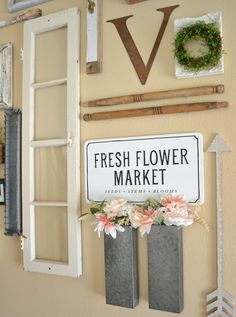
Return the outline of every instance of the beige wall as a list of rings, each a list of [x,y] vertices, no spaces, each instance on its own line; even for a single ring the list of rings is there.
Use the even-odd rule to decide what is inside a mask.
[[[194,101],[228,100],[230,105],[228,109],[197,113],[95,122],[81,122],[81,154],[82,211],[88,210],[84,200],[83,141],[95,138],[104,138],[182,132],[199,132],[203,134],[205,150],[216,133],[220,133],[231,148],[233,152],[224,154],[223,163],[223,206],[224,228],[224,287],[236,297],[236,249],[235,245],[236,237],[235,209],[236,197],[234,192],[236,179],[235,122],[236,111],[234,104],[236,97],[235,81],[236,77],[236,44],[234,32],[236,28],[235,11],[236,7],[235,0],[197,0],[179,0],[178,2],[169,0],[150,0],[141,4],[128,6],[124,0],[104,0],[104,64],[102,73],[88,76],[85,72],[86,35],[85,30],[85,0],[54,0],[41,6],[44,15],[77,5],[82,11],[81,30],[81,99],[82,104],[91,99],[117,95],[167,89],[222,83],[226,85],[226,93],[221,96],[197,97],[190,99]],[[84,222],[82,229],[83,253],[83,275],[79,279],[75,279],[24,272],[19,238],[4,237],[4,211],[1,207],[0,214],[0,317],[73,317],[77,316],[86,317],[115,317],[172,316],[172,314],[148,310],[147,259],[146,238],[139,238],[139,267],[140,305],[134,310],[105,305],[104,293],[104,274],[103,239],[99,240],[92,230],[89,222]],[[212,227],[209,234],[196,224],[184,230],[184,275],[185,307],[181,317],[205,317],[205,295],[216,287],[215,174],[214,155],[205,153],[205,203],[202,209],[202,213]],[[219,10],[223,11],[224,43],[226,52],[225,59],[225,75],[184,80],[175,80],[174,75],[174,65],[172,49],[173,35],[173,19],[178,17],[197,16]],[[129,27],[145,61],[147,61],[163,16],[154,10],[159,8],[180,3],[180,8],[176,9],[173,13],[145,87],[140,84],[135,72],[113,25],[105,22],[110,19],[133,14],[135,18],[129,19]],[[0,29],[0,44],[10,41],[14,44],[14,105],[21,107],[22,65],[20,58],[23,36],[23,24]],[[8,18],[6,4],[7,0],[0,0],[0,19]],[[156,105],[155,101],[144,106]],[[159,104],[168,104],[170,101],[164,101]],[[125,109],[119,106],[115,109]],[[82,107],[82,113],[87,110]]]

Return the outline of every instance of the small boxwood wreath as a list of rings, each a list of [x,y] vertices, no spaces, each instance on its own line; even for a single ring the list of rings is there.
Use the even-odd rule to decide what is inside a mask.
[[[174,48],[175,55],[179,64],[184,66],[185,69],[198,72],[199,71],[212,68],[218,64],[221,58],[223,53],[222,48],[222,38],[219,30],[214,23],[207,24],[204,22],[197,22],[197,23],[183,28],[177,32],[174,43],[175,49]],[[191,39],[197,40],[202,39],[205,41],[204,45],[207,49],[207,52],[197,57],[191,56],[190,52],[185,47],[186,43]]]

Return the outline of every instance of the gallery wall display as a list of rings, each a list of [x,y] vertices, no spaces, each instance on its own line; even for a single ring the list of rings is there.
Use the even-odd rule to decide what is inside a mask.
[[[149,308],[174,313],[181,313],[184,307],[184,285],[182,228],[199,221],[208,231],[208,224],[199,215],[198,210],[204,201],[204,179],[203,136],[199,133],[185,133],[90,140],[84,144],[86,201],[91,204],[89,212],[78,217],[80,202],[80,124],[79,116],[80,92],[80,11],[75,7],[43,17],[41,9],[31,9],[19,15],[0,22],[0,27],[26,21],[24,26],[23,73],[23,123],[21,110],[12,108],[12,43],[0,44],[0,103],[5,109],[5,179],[0,179],[0,204],[5,204],[5,235],[22,237],[23,258],[25,271],[45,273],[78,278],[82,273],[81,230],[80,221],[90,214],[95,217],[94,230],[99,236],[104,232],[105,291],[107,304],[134,309],[139,304],[137,234],[147,235],[148,267],[148,296]],[[222,15],[220,11],[195,18],[183,18],[174,20],[175,42],[175,75],[177,79],[224,74],[222,35]],[[221,161],[223,152],[229,151],[228,147],[220,137],[216,136],[207,151],[216,154],[216,203],[217,225],[217,289],[207,295],[206,313],[208,317],[234,317],[235,298],[223,288],[223,247]],[[66,87],[66,133],[62,138],[36,137],[36,94],[40,90],[60,86]],[[57,78],[46,81],[36,81],[36,36],[63,28],[67,28],[66,78]],[[57,211],[65,210],[66,238],[68,257],[66,262],[37,257],[37,215],[44,209],[49,214],[52,209]],[[142,85],[146,83],[172,14],[179,5],[156,9],[164,15],[146,66],[126,23],[133,15],[126,16],[106,21],[113,24],[124,46]],[[93,121],[192,112],[228,108],[228,101],[201,101],[114,111],[86,113],[82,116],[85,121]],[[53,150],[55,161],[58,148],[65,152],[66,188],[66,199],[42,199],[37,197],[37,163],[41,174],[45,163],[38,152]],[[112,97],[89,101],[87,107],[99,107],[175,98],[220,94],[224,92],[224,84],[185,88]],[[91,75],[102,71],[102,0],[86,0],[87,36],[86,72]],[[192,58],[183,46],[191,39],[204,39],[209,52]],[[19,11],[52,0],[7,0],[9,12]],[[124,4],[138,4],[147,0],[123,0]],[[214,43],[218,44],[215,54],[212,45],[212,35]],[[24,131],[21,136],[21,123]],[[57,112],[64,111],[58,107]]]
[[[12,104],[12,56],[13,52],[12,43],[7,43],[5,44],[1,44],[0,47],[0,105],[6,105],[11,106]]]
[[[125,138],[98,140],[91,140],[85,143],[86,183],[86,199],[89,201],[102,201],[106,199],[123,197],[134,202],[141,202],[151,197],[157,197],[163,194],[184,194],[189,203],[203,202],[204,198],[203,157],[202,138],[201,134],[182,134],[151,136],[129,138]]]
[[[52,0],[18,0],[20,1],[12,0],[7,0],[8,6],[8,11],[11,12],[19,11],[30,7],[50,1]]]
[[[101,72],[102,62],[102,0],[88,0],[87,11],[87,45],[86,70],[87,74],[92,74]]]
[[[206,76],[224,74],[223,48],[222,41],[223,30],[222,32],[222,12],[216,12],[195,18],[186,18],[176,19],[174,22],[175,40],[174,44],[175,48],[175,75],[177,79],[184,78]],[[202,47],[196,56],[188,49],[186,49],[186,45],[191,39],[203,41]]]
[[[225,316],[233,317],[235,312],[234,308],[235,302],[235,298],[224,289],[223,284],[223,224],[222,201],[222,165],[221,165],[223,153],[230,151],[229,147],[219,135],[216,135],[209,147],[207,152],[215,153],[216,165],[216,206],[217,228],[217,289],[207,295],[207,316],[213,317],[218,316],[224,317]]]

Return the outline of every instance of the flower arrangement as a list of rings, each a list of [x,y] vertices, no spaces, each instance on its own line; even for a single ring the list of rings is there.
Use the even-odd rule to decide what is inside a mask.
[[[117,235],[117,231],[122,232],[126,230],[122,226],[131,226],[139,230],[142,236],[149,233],[153,224],[172,226],[170,225],[179,226],[188,226],[196,222],[201,223],[208,231],[209,229],[208,225],[204,219],[200,217],[198,212],[199,206],[189,206],[182,195],[177,196],[169,195],[163,197],[159,200],[151,199],[146,200],[142,205],[138,204],[130,203],[126,200],[122,198],[108,201],[104,201],[100,203],[91,203],[90,212],[81,216],[80,219],[83,219],[89,215],[93,215],[97,220],[91,224],[95,226],[95,230],[100,238],[100,233],[104,231],[106,234],[110,235],[115,239]]]

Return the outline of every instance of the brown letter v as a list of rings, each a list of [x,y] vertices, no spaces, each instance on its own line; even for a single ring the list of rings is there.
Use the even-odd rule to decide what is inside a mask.
[[[164,17],[154,45],[150,56],[147,65],[145,65],[133,39],[127,27],[126,22],[129,18],[133,16],[133,15],[123,17],[107,21],[114,24],[118,32],[125,47],[133,65],[139,78],[141,83],[145,84],[152,66],[154,60],[161,42],[163,36],[171,14],[173,10],[180,6],[178,5],[172,6],[158,9],[156,10],[164,13]]]

